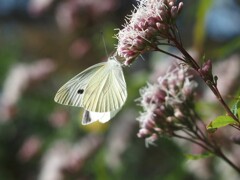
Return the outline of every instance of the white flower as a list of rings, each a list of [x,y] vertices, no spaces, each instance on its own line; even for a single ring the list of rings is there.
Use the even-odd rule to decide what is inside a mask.
[[[115,36],[118,40],[117,51],[119,56],[126,58],[125,64],[127,65],[131,64],[134,59],[139,55],[144,52],[155,48],[160,38],[164,39],[168,39],[170,28],[180,10],[180,2],[178,7],[175,6],[176,0],[139,0],[138,5],[135,9],[130,16],[127,17],[126,23],[123,29],[119,31],[117,35]]]
[[[156,136],[157,133],[159,135],[164,134],[171,136],[172,132],[180,129],[178,128],[184,127],[184,123],[188,116],[192,110],[189,105],[189,102],[192,106],[193,95],[194,91],[197,86],[196,82],[192,80],[192,76],[189,75],[186,68],[185,69],[181,66],[176,66],[170,69],[166,74],[158,79],[158,83],[152,84],[148,83],[146,87],[142,88],[140,91],[141,98],[138,99],[143,110],[138,118],[140,125],[140,129],[137,137],[146,138],[147,143],[156,141],[155,140],[160,136]]]

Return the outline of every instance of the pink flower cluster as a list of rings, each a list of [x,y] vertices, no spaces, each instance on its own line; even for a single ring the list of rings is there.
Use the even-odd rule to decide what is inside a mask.
[[[128,19],[128,21],[122,30],[120,30],[116,36],[118,40],[117,50],[118,54],[126,60],[125,63],[127,65],[131,64],[134,59],[139,55],[144,52],[149,50],[156,46],[158,41],[161,39],[168,39],[169,31],[170,26],[173,24],[175,19],[180,12],[184,4],[181,2],[176,6],[176,0],[139,0],[138,6],[133,12]]]
[[[197,86],[196,82],[192,80],[190,75],[188,75],[187,71],[181,67],[177,67],[170,71],[163,77],[159,77],[158,83],[154,84],[148,84],[148,86],[140,90],[141,98],[139,99],[140,103],[144,110],[138,119],[140,123],[140,129],[137,137],[145,138],[149,142],[155,141],[158,137],[158,136],[162,134],[166,135],[171,136],[172,132],[179,130],[184,126],[184,122],[188,122],[185,120],[190,117],[189,115],[193,109],[193,101],[194,91]]]

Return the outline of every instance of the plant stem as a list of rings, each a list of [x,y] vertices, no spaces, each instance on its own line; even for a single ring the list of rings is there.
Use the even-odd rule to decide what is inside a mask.
[[[163,53],[173,57],[182,61],[186,63],[185,59],[182,58],[168,52],[161,49],[157,47],[154,47],[155,50]]]
[[[222,159],[227,163],[240,174],[240,168],[237,166],[230,160],[225,156],[221,150],[217,145],[216,143],[208,141],[210,140],[208,139],[204,139],[206,138],[202,139],[200,137],[199,141],[195,139],[191,139],[191,138],[179,135],[175,133],[173,133],[173,136],[181,139],[184,139],[191,142],[196,144],[200,146],[209,152],[216,155],[218,157]]]
[[[202,138],[197,136],[199,139],[203,143],[209,148],[205,150],[207,150],[212,153],[214,154],[225,161],[226,162],[239,173],[240,173],[240,168],[234,164],[231,160],[228,159],[222,151],[220,147],[218,145],[214,140],[214,139],[211,140],[205,136],[204,136],[202,140]],[[197,135],[197,133],[195,134]]]
[[[208,149],[210,148],[205,145],[195,140],[188,137],[187,137],[180,135],[179,135],[175,133],[173,133],[173,136],[178,138],[187,140],[198,145],[204,149],[210,152],[211,152],[213,151],[210,149]]]
[[[223,99],[216,85],[215,86],[215,91],[217,95],[216,96],[223,106],[227,112],[227,114],[233,118],[233,119],[239,123],[239,120],[238,119],[232,112],[229,108],[228,106]]]
[[[239,121],[237,117],[233,114],[228,106],[223,99],[216,85],[217,84],[212,83],[208,83],[209,80],[204,78],[203,77],[198,70],[200,69],[200,67],[197,63],[192,57],[182,46],[177,40],[173,38],[172,40],[175,44],[176,46],[183,55],[184,55],[186,60],[189,60],[189,62],[188,62],[193,69],[197,72],[207,85],[212,91],[220,103],[224,108],[229,116],[231,116],[235,121],[239,123]]]
[[[215,149],[215,154],[219,157],[221,158],[226,162],[240,174],[240,168],[238,167],[224,155],[220,148],[216,148],[218,149]]]

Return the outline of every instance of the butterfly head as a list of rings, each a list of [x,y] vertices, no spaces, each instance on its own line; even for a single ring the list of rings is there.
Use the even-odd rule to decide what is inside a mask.
[[[111,56],[110,58],[109,56],[108,62],[110,63],[108,63],[110,66],[110,68],[118,68],[122,66],[122,65],[117,59],[115,56]]]

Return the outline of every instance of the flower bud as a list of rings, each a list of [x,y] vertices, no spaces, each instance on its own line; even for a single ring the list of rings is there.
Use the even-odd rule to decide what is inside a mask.
[[[151,40],[153,36],[154,38],[154,36],[157,32],[158,30],[157,29],[152,27],[148,27],[148,28],[145,32],[145,34],[146,32],[145,37],[150,40],[150,38]]]
[[[143,20],[139,22],[139,28],[142,30],[146,30],[148,27],[148,23],[147,25],[146,21],[143,21]]]
[[[156,91],[153,97],[154,97],[155,100],[156,98],[156,102],[161,102],[161,103],[165,102],[166,92],[162,90],[158,89],[160,90]]]
[[[150,137],[152,142],[154,142],[158,139],[158,135],[155,133],[153,133]]]
[[[180,69],[177,73],[179,81],[184,81],[185,77],[185,71],[182,69]]]
[[[166,22],[168,18],[168,13],[167,15],[166,11],[163,10],[159,12],[159,13],[161,20],[161,21]],[[164,6],[164,8],[165,8],[165,7]]]
[[[125,66],[127,66],[131,65],[134,60],[138,54],[133,55],[135,56],[127,57],[125,55],[125,59],[126,59],[124,63]]]
[[[150,26],[155,28],[156,26],[157,21],[155,17],[149,17],[147,20],[147,24]]]
[[[208,60],[203,64],[202,71],[207,72],[211,74],[212,74],[212,64],[211,60]]]
[[[137,39],[133,40],[134,41],[133,45],[135,46],[137,50],[141,51],[142,50],[146,47],[146,42],[141,38],[135,38]]]
[[[158,117],[156,118],[163,117],[164,116],[164,112],[165,112],[164,108],[157,108],[155,109],[154,109],[153,113]]]
[[[176,18],[178,14],[178,10],[177,6],[173,6],[171,9],[171,17],[175,19]]]
[[[174,5],[176,1],[174,0],[168,0],[168,6],[170,7],[174,6]]]
[[[174,109],[174,116],[179,119],[183,119],[185,117],[182,111],[178,108]]]
[[[198,85],[195,81],[186,80],[182,89],[183,94],[186,98],[187,99],[189,98],[187,97],[192,97],[195,89]]]
[[[174,122],[176,119],[174,116],[170,116],[166,118],[166,121],[170,123]]]
[[[147,120],[146,119],[144,126],[144,127],[150,131],[152,131],[156,125],[156,124],[152,118]]]
[[[141,129],[140,129],[137,135],[139,138],[144,138],[150,135],[152,133],[150,131],[144,128],[143,128]]]
[[[180,2],[178,5],[178,13],[179,15],[181,11],[183,8],[183,4],[184,6],[183,2]]]
[[[161,85],[163,89],[168,89],[169,83],[168,85],[168,80],[162,77],[159,77],[158,80],[159,84]]]
[[[212,64],[211,60],[209,60],[205,62],[201,68],[201,69],[198,70],[201,75],[202,75],[205,80],[211,80],[209,81],[213,82],[212,65]]]

